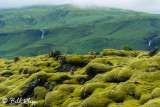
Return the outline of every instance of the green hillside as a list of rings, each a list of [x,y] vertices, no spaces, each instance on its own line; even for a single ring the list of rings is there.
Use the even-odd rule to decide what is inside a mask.
[[[160,15],[155,15],[144,13],[127,10],[104,8],[93,7],[91,8],[81,8],[70,5],[63,5],[61,6],[36,6],[18,9],[1,9],[0,12],[0,57],[5,58],[12,58],[15,56],[36,56],[36,55],[48,53],[52,50],[59,50],[64,53],[81,54],[85,54],[92,50],[93,51],[100,51],[105,48],[121,49],[121,46],[125,44],[129,44],[137,50],[149,50],[160,43]],[[41,29],[45,31],[45,38],[41,39],[42,34]],[[152,42],[151,47],[147,46],[150,39]]]

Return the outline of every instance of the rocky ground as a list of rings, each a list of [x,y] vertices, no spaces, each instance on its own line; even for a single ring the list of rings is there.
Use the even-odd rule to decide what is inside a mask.
[[[141,51],[129,51],[119,50],[105,49],[101,52],[91,52],[87,55],[62,55],[58,52],[53,52],[48,55],[43,55],[35,57],[16,57],[12,60],[0,59],[0,106],[3,107],[69,107],[138,107],[160,107],[160,53],[153,55],[149,55],[149,52]],[[30,98],[29,102],[26,101],[27,98]],[[35,101],[35,103],[33,102],[30,101]],[[18,105],[18,101],[20,102]]]

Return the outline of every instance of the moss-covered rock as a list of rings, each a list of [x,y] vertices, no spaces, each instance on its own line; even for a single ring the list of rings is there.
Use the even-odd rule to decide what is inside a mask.
[[[16,98],[21,97],[19,98],[24,98],[30,95],[28,93],[33,90],[36,86],[41,85],[42,85],[46,82],[47,78],[47,74],[44,72],[40,72],[38,73],[33,74],[30,78],[29,78],[17,87],[10,91],[8,93],[6,96],[8,99],[11,98]]]
[[[140,85],[136,87],[135,90],[135,95],[138,99],[139,98],[144,94],[151,93],[154,88],[154,86],[150,85]]]
[[[118,69],[113,69],[112,71],[108,72],[104,75],[105,82],[111,82],[116,83],[120,82],[118,78],[118,75],[121,70],[121,68],[116,68]]]
[[[156,98],[160,97],[160,88],[155,88],[152,92],[151,94],[152,98]]]
[[[126,95],[123,91],[117,90],[119,91],[115,90],[110,90],[106,92],[105,91],[104,95],[105,93],[108,98],[113,100],[113,101],[118,103],[119,102],[123,102],[124,98],[125,100]]]
[[[46,94],[47,94],[48,91],[47,90],[45,87],[37,86],[39,87],[35,87],[34,90],[34,97],[38,100],[44,99]]]
[[[150,100],[141,107],[160,107],[160,98],[155,98],[157,99],[152,99]]]
[[[152,98],[151,94],[147,93],[149,94],[143,94],[140,99],[140,103],[143,104],[147,102],[152,99]]]
[[[43,104],[47,107],[60,107],[65,100],[66,102],[66,100],[70,94],[69,92],[68,92],[55,91],[51,92],[50,92],[46,94],[45,99],[45,104]]]
[[[88,84],[86,84],[81,91],[81,94],[80,95],[82,99],[84,99],[90,96],[96,88],[104,88],[108,85],[104,84],[92,83]]]
[[[108,104],[112,102],[112,100],[108,98],[102,93],[98,94],[94,94],[83,101],[83,107],[107,107]]]
[[[82,66],[83,66],[83,58],[81,56],[77,55],[66,55],[65,58],[66,59],[66,63],[73,65]]]
[[[96,63],[89,63],[86,67],[86,73],[90,79],[91,78],[92,78],[96,75],[100,73],[103,73],[111,70],[113,68],[104,64]]]
[[[51,74],[53,75],[46,80],[50,83],[54,82],[59,83],[63,83],[63,81],[69,79],[68,75],[63,73],[58,73],[54,74]]]
[[[140,53],[138,51],[134,51],[130,52],[124,50],[120,50],[108,49],[102,49],[104,50],[100,53],[105,56],[112,55],[123,56],[121,57],[130,56],[135,57]]]
[[[125,82],[127,83],[122,83],[117,86],[116,89],[119,90],[123,90],[125,94],[133,96],[135,96],[135,90],[137,86],[137,84],[128,82],[129,83]]]
[[[44,107],[44,100],[38,100],[35,105],[37,107]]]

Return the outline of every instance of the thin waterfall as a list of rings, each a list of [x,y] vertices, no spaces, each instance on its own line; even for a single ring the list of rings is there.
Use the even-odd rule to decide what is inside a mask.
[[[41,30],[42,34],[41,39],[43,39],[45,35],[45,31],[43,30]]]
[[[149,48],[151,45],[151,39],[149,42]]]

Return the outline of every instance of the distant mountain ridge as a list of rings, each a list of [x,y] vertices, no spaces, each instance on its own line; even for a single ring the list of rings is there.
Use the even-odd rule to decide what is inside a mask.
[[[121,49],[121,46],[125,44],[129,44],[138,50],[149,50],[155,46],[160,44],[160,15],[156,15],[145,13],[127,10],[114,9],[104,8],[81,8],[70,5],[63,5],[59,6],[36,6],[18,9],[1,9],[0,12],[0,57],[7,58],[12,58],[15,56],[36,56],[36,55],[48,53],[53,50],[59,50],[64,53],[81,54],[85,54],[92,50],[93,51],[101,51],[101,49],[108,48]],[[45,38],[41,39],[42,34],[41,30],[45,30]],[[150,40],[152,40],[151,47],[147,46]]]

